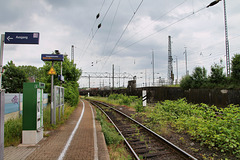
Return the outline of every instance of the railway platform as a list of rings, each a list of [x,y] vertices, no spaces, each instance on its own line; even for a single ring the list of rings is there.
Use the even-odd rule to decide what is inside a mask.
[[[20,145],[16,147],[6,147],[4,150],[4,160],[66,160],[108,160],[109,156],[107,148],[101,128],[99,122],[95,120],[95,112],[93,106],[90,105],[90,103],[82,99],[79,105],[64,125],[55,130],[51,132],[49,137],[45,137],[36,145],[32,146],[28,146]]]

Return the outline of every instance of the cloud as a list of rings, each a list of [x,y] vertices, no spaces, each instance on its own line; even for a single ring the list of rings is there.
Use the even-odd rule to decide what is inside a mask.
[[[133,0],[121,1],[117,12],[116,12],[119,1],[115,0],[109,9],[112,1],[97,0],[87,1],[71,0],[67,1],[63,0],[44,0],[34,1],[30,0],[20,1],[9,0],[1,2],[0,10],[0,32],[3,33],[8,31],[17,32],[25,32],[29,31],[36,32],[40,32],[40,45],[5,45],[4,54],[4,65],[11,59],[17,65],[34,65],[40,68],[43,64],[40,58],[42,53],[51,53],[56,49],[71,56],[71,46],[74,45],[74,60],[78,67],[87,72],[93,71],[102,72],[111,72],[112,63],[120,67],[121,72],[128,72],[136,75],[140,77],[140,72],[147,71],[147,77],[152,77],[152,50],[154,50],[155,58],[155,71],[162,77],[167,78],[168,56],[168,36],[172,36],[172,51],[173,57],[178,56],[179,78],[185,75],[185,55],[182,54],[187,46],[188,60],[188,69],[191,73],[195,66],[205,66],[210,73],[210,66],[214,63],[218,63],[220,58],[223,59],[225,65],[225,46],[224,31],[223,6],[222,2],[213,7],[206,9],[202,9],[212,1],[207,0],[195,1],[181,0],[159,1],[149,0],[143,2],[138,11],[134,14],[141,0]],[[230,43],[230,53],[232,55],[240,51],[238,46],[239,38],[239,29],[238,18],[240,14],[238,7],[240,5],[240,1],[227,1],[227,13]],[[173,63],[174,72],[176,75],[176,63]],[[130,24],[129,21],[133,15],[135,15]],[[96,19],[97,13],[100,13],[100,17]],[[139,83],[142,83],[143,79],[138,79]],[[100,84],[95,79],[95,84]],[[97,28],[101,22],[101,28]],[[125,32],[123,30],[128,26]],[[200,56],[201,51],[203,55]]]

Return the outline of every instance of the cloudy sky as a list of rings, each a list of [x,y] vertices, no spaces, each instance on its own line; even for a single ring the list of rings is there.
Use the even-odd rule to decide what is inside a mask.
[[[175,80],[177,77],[176,68],[178,68],[178,80],[186,74],[185,59],[184,53],[186,48],[187,54],[187,60],[189,73],[191,74],[194,68],[198,66],[206,68],[210,75],[210,66],[215,63],[219,64],[222,59],[222,65],[226,66],[225,45],[224,16],[223,1],[212,7],[206,8],[213,0],[170,0],[166,1],[152,0],[20,0],[1,0],[0,11],[0,33],[11,32],[40,32],[40,41],[39,45],[26,45],[4,44],[4,64],[11,60],[17,65],[29,65],[40,67],[44,64],[41,60],[41,54],[51,54],[54,50],[58,50],[62,53],[71,57],[71,46],[74,45],[74,63],[85,72],[111,72],[114,63],[116,73],[125,73],[138,76],[137,83],[140,87],[147,79],[146,83],[152,82],[152,52],[154,56],[155,81],[159,81],[159,77],[167,79],[168,67],[168,36],[171,36],[172,43],[171,44],[173,60],[173,71],[175,75]],[[226,0],[227,9],[228,31],[230,46],[230,56],[240,52],[239,39],[240,41],[240,10],[239,12],[240,1],[234,0]],[[97,87],[100,83],[100,79],[91,79],[91,87]],[[88,80],[83,78],[79,81],[81,87],[88,86]],[[128,82],[120,80],[121,86]],[[97,14],[101,15],[96,19]],[[109,82],[105,79],[105,84]],[[101,24],[100,28],[97,27]]]

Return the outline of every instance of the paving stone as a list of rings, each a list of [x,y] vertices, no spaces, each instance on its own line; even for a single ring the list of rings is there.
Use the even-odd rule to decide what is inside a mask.
[[[4,151],[4,160],[26,160],[24,159],[31,160],[51,160],[58,159],[64,148],[68,140],[78,121],[82,111],[83,107],[82,103],[80,101],[79,105],[64,125],[50,133],[50,136],[42,140],[35,146],[6,147]],[[64,157],[65,160],[81,159],[88,160],[94,159],[94,154],[93,121],[92,112],[88,102],[84,100],[85,104],[85,111],[83,115],[82,119],[69,147]],[[97,142],[98,160],[109,160],[108,150],[107,149],[103,134],[101,131],[101,127],[99,123],[95,120],[96,126]]]

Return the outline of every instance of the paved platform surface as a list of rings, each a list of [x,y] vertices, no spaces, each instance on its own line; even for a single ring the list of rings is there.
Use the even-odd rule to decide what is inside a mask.
[[[95,113],[94,108],[86,100],[82,100],[79,105],[70,117],[66,122],[66,123],[54,131],[50,133],[50,136],[42,140],[36,145],[32,146],[20,145],[17,147],[6,147],[4,150],[4,160],[51,160],[60,159],[69,160],[104,160],[108,160],[109,158],[108,150],[107,149],[104,138],[99,122],[95,121],[94,115]]]

